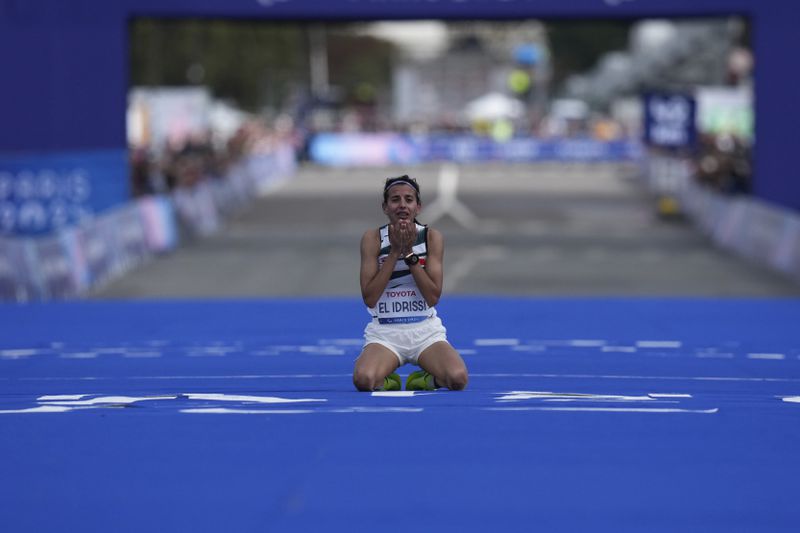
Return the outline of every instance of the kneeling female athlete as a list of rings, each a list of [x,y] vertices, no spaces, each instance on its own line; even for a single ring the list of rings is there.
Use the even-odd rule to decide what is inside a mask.
[[[382,208],[388,219],[388,225],[366,231],[361,241],[360,283],[363,300],[373,318],[365,330],[365,345],[355,364],[353,380],[357,390],[400,390],[400,377],[394,372],[401,366],[408,363],[420,366],[422,370],[410,374],[406,381],[406,390],[433,390],[440,387],[456,390],[464,389],[468,381],[468,372],[463,359],[447,340],[446,331],[435,309],[442,293],[444,242],[440,232],[419,223],[416,218],[421,210],[420,187],[412,177],[402,176],[387,179],[384,187]]]

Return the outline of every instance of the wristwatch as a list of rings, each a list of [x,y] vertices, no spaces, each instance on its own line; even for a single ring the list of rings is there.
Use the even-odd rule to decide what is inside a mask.
[[[418,264],[419,260],[419,256],[412,252],[403,258],[404,261],[406,265],[411,266]]]

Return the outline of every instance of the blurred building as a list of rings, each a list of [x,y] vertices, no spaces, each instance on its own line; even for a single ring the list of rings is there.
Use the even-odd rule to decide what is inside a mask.
[[[456,128],[468,125],[464,111],[470,103],[491,93],[509,93],[508,79],[515,66],[514,52],[519,46],[529,43],[543,43],[545,35],[543,25],[537,21],[524,21],[517,23],[455,23],[447,25],[447,47],[438,55],[431,57],[407,54],[398,61],[393,73],[393,118],[396,123],[405,125],[423,123],[435,126]]]

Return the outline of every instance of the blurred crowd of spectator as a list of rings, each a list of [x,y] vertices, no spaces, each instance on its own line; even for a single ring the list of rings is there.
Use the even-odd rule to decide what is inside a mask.
[[[699,183],[720,192],[730,194],[751,193],[752,167],[752,147],[749,143],[737,136],[729,134],[704,134],[699,136],[697,150],[694,160],[695,176]]]
[[[132,146],[129,151],[131,171],[131,192],[134,197],[153,194],[167,194],[177,188],[191,187],[203,181],[224,179],[229,168],[248,155],[271,152],[280,144],[293,141],[292,133],[279,125],[269,127],[265,121],[258,119],[252,119],[244,122],[229,139],[219,139],[210,131],[199,132],[189,135],[174,137],[165,142],[163,146]]]
[[[439,134],[493,136],[493,132],[498,124],[503,123],[509,126],[513,136],[543,139],[574,138],[590,138],[607,141],[635,137],[641,128],[638,115],[632,120],[624,121],[603,113],[594,112],[578,117],[564,117],[555,113],[541,114],[532,111],[516,118],[499,117],[491,119],[467,120],[462,116],[444,113],[414,122],[398,122],[391,120],[387,113],[376,113],[375,109],[368,106],[353,106],[338,108],[318,108],[309,113],[307,122],[309,132],[363,133],[388,132],[405,133],[415,135],[435,135]]]

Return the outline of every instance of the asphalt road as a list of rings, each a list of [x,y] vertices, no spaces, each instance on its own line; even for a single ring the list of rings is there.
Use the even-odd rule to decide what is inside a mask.
[[[410,172],[422,185],[423,209],[420,221],[441,229],[445,237],[445,293],[532,296],[671,296],[748,297],[800,296],[800,285],[782,275],[718,249],[686,220],[665,220],[657,217],[654,201],[641,183],[636,166],[612,164],[489,164],[462,166],[432,164],[408,168],[336,169],[303,166],[295,177],[228,220],[223,230],[212,237],[184,241],[177,251],[159,258],[94,291],[89,297],[103,299],[176,298],[254,298],[278,296],[358,296],[359,239],[367,228],[380,225],[386,220],[380,209],[382,181],[387,177]]]

